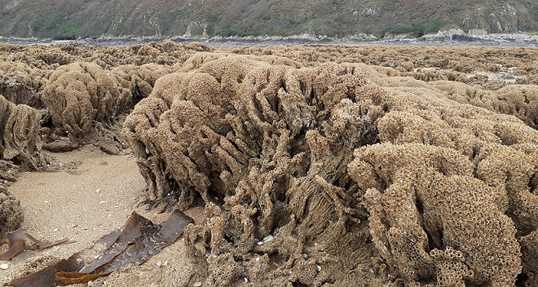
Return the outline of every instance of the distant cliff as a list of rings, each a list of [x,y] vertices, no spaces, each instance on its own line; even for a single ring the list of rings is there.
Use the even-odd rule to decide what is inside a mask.
[[[418,35],[435,32],[441,29],[460,28],[466,31],[470,29],[484,29],[490,32],[538,31],[538,2],[534,0],[514,0],[510,1],[492,0],[346,0],[265,0],[108,0],[0,0],[0,36],[26,37],[71,38],[134,36],[168,37],[175,36],[209,37],[217,35],[223,36],[274,35],[281,36],[303,34],[335,36],[347,36],[365,33],[380,36],[387,34],[408,33]]]

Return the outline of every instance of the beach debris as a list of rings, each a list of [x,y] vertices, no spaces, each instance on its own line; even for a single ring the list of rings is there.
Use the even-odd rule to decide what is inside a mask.
[[[42,149],[57,153],[64,152],[68,152],[79,148],[81,146],[77,143],[70,142],[68,138],[64,139],[63,138],[64,137],[60,137],[61,139],[48,143],[44,143],[42,146]]]
[[[194,220],[179,210],[175,210],[162,224],[155,224],[137,213],[133,212],[122,230],[116,230],[106,235],[94,243],[92,247],[86,249],[39,271],[11,281],[3,286],[25,287],[36,286],[59,286],[73,284],[86,283],[108,275],[113,272],[117,271],[130,264],[142,264],[165,247],[176,241],[182,234],[185,227]],[[89,256],[94,249],[102,251],[99,256]],[[95,258],[94,262],[86,263],[87,257]]]
[[[0,269],[3,270],[7,270],[9,267],[10,266],[6,263],[2,263],[4,264],[0,264]]]
[[[7,234],[7,238],[2,241],[0,245],[7,244],[9,245],[9,249],[4,253],[0,255],[0,260],[9,260],[16,256],[20,253],[26,250],[41,250],[49,248],[60,244],[69,241],[65,238],[57,241],[51,242],[44,240],[39,240],[27,233],[21,228]],[[34,243],[31,245],[27,245],[27,241]]]
[[[271,235],[269,235],[263,238],[263,242],[266,243],[271,241],[275,238]]]
[[[263,241],[260,241],[256,244],[261,245],[262,245],[269,242],[273,240],[275,238],[271,235],[269,235],[265,237],[261,240]]]

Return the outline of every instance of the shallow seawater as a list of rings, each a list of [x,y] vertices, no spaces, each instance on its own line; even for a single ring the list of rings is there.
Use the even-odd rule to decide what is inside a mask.
[[[263,38],[222,38],[201,40],[197,39],[171,38],[171,40],[178,43],[187,44],[194,42],[199,42],[211,47],[254,47],[277,46],[312,45],[336,45],[340,44],[347,45],[359,44],[388,45],[409,45],[432,46],[475,46],[498,47],[538,47],[538,39],[526,40],[500,39],[496,40],[467,37],[453,40],[440,40],[408,39],[374,40],[343,39],[320,38],[270,38],[264,39]],[[0,37],[0,41],[12,44],[27,45],[42,45],[46,46],[64,44],[77,44],[87,46],[127,46],[145,44],[153,42],[161,43],[164,39],[141,38],[92,39],[57,40],[49,39],[27,39],[5,38]]]

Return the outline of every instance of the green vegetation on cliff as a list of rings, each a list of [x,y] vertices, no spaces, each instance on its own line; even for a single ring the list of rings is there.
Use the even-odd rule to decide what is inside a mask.
[[[538,31],[538,5],[535,0],[478,0],[474,1],[456,0],[449,1],[439,0],[319,0],[294,1],[290,0],[185,0],[181,1],[163,0],[31,0],[0,0],[0,35],[20,37],[49,37],[61,39],[109,36],[151,36],[164,37],[188,35],[193,36],[254,36],[273,35],[284,36],[308,33],[313,35],[348,36],[363,33],[381,36],[387,33],[408,33],[419,35],[449,28],[460,28],[464,30],[479,28],[494,32]]]

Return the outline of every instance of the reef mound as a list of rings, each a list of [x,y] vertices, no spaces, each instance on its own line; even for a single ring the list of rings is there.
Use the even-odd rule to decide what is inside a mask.
[[[16,105],[0,95],[0,161],[8,161],[20,167],[27,169],[35,169],[43,164],[43,159],[39,153],[41,147],[39,139],[40,125],[41,114],[35,109],[24,104]],[[15,177],[8,172],[0,172],[0,179],[11,180]],[[0,170],[12,166],[6,162]]]
[[[228,286],[246,279],[258,286],[318,286],[324,284],[339,286],[368,286],[390,282],[394,286],[404,283],[409,286],[506,286],[515,284],[517,276],[526,276],[537,265],[528,250],[536,245],[537,216],[538,132],[516,118],[450,100],[433,92],[435,88],[423,83],[421,96],[401,91],[386,91],[369,78],[380,80],[387,75],[361,64],[323,64],[307,68],[270,64],[261,57],[215,57],[186,72],[174,73],[158,79],[151,95],[139,103],[125,121],[123,135],[133,150],[140,169],[148,184],[147,194],[150,204],[187,208],[201,203],[206,206],[206,223],[188,228],[186,232],[190,254],[207,277],[207,283]]]
[[[12,195],[8,192],[6,186],[1,183],[0,184],[0,236],[4,236],[8,232],[16,230],[20,225],[24,217],[22,209],[18,200]],[[2,163],[0,161],[0,168],[2,167]]]

